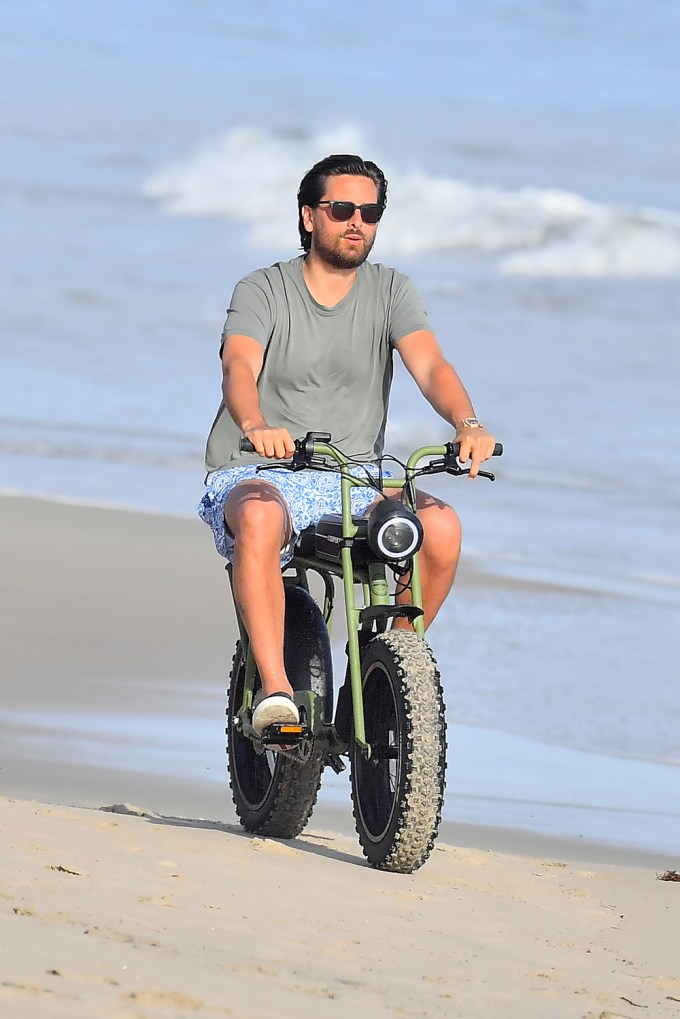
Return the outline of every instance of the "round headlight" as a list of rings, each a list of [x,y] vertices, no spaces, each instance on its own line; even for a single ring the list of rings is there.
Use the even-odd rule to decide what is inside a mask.
[[[370,514],[368,524],[368,539],[371,549],[379,558],[389,561],[397,561],[412,556],[422,545],[423,531],[420,521],[414,513],[401,503],[386,499],[376,505]]]

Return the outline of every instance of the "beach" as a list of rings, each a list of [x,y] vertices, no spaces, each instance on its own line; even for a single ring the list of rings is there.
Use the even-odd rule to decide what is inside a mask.
[[[0,723],[0,868],[3,907],[0,1003],[13,1018],[102,1016],[154,1019],[166,1016],[335,1016],[355,1007],[375,1016],[634,1016],[642,1006],[655,1016],[677,1016],[680,1003],[676,942],[680,888],[658,878],[679,864],[672,854],[446,822],[429,862],[413,876],[375,872],[364,861],[352,829],[350,806],[323,795],[305,833],[289,842],[251,837],[235,823],[225,773],[211,774],[223,749],[223,691],[235,633],[225,578],[203,525],[196,521],[19,497],[0,498],[2,569],[0,593],[5,701]],[[157,766],[153,743],[172,740],[196,712],[207,715],[215,746],[169,770]],[[115,730],[114,719],[132,715],[148,718],[148,725]]]
[[[680,869],[680,713],[678,698],[680,575],[677,381],[680,376],[680,238],[679,7],[664,0],[563,3],[497,0],[472,5],[384,6],[368,33],[346,33],[367,14],[358,0],[332,7],[119,0],[116,5],[26,0],[4,10],[0,280],[0,931],[0,1015],[9,1019],[186,1019],[190,1016],[426,1016],[562,1018],[679,1017],[678,883],[658,878]],[[382,874],[365,865],[354,831],[347,776],[326,772],[309,827],[291,843],[250,838],[237,826],[225,766],[225,693],[237,636],[226,574],[195,508],[202,493],[204,443],[220,400],[219,338],[233,286],[255,268],[298,255],[296,188],[309,166],[331,152],[358,152],[385,169],[390,196],[371,258],[409,275],[422,298],[438,341],[470,392],[476,412],[505,448],[493,483],[427,478],[460,515],[465,540],[457,582],[428,634],[441,671],[447,714],[447,785],[439,839],[427,864],[413,876]],[[404,461],[415,447],[452,438],[396,357],[385,451]],[[337,602],[332,643],[336,675],[344,673],[344,629]]]
[[[224,574],[194,513],[202,492],[204,446],[220,397],[219,338],[232,288],[246,272],[298,254],[296,190],[304,170],[330,152],[359,152],[381,164],[389,180],[388,206],[371,257],[412,277],[443,351],[462,377],[480,417],[506,449],[492,467],[497,483],[427,478],[462,519],[464,541],[459,583],[430,630],[449,712],[449,775],[445,821],[674,853],[680,841],[680,718],[677,691],[680,590],[678,428],[680,226],[677,175],[677,61],[670,44],[679,37],[677,8],[657,0],[645,11],[646,37],[638,33],[638,5],[625,0],[609,12],[594,0],[545,12],[531,0],[456,8],[436,0],[427,18],[409,19],[407,10],[382,20],[383,43],[347,77],[340,26],[364,13],[359,3],[323,12],[313,54],[284,9],[206,6],[183,0],[99,8],[74,0],[62,14],[32,0],[7,11],[3,64],[8,102],[0,126],[7,153],[0,258],[0,495],[69,504],[85,535],[104,526],[85,507],[119,508],[109,550],[93,538],[93,568],[60,562],[52,542],[33,536],[39,556],[19,585],[26,591],[25,615],[66,654],[73,697],[55,682],[59,656],[46,669],[27,646],[22,668],[34,668],[30,699],[18,702],[16,681],[3,690],[2,717],[23,764],[12,773],[29,794],[38,749],[50,755],[54,782],[85,761],[88,783],[116,771],[116,782],[142,774],[169,798],[155,809],[182,812],[180,789],[209,817],[224,804],[223,696],[235,641]],[[385,451],[404,461],[416,445],[440,444],[451,437],[396,356]],[[120,553],[149,543],[135,535],[142,512],[168,518],[151,529],[170,546],[150,566],[160,581],[142,602]],[[168,625],[179,596],[172,534],[186,529],[197,571],[189,605]],[[44,592],[64,571],[78,578],[73,620],[57,597],[45,620]],[[346,807],[347,788],[330,777],[323,794]],[[52,509],[49,524],[74,528]]]

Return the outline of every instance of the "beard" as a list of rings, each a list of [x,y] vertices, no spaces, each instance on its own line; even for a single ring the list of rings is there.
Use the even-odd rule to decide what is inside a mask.
[[[322,261],[333,268],[348,269],[356,268],[365,262],[373,246],[375,239],[375,235],[369,240],[362,234],[363,244],[359,247],[348,247],[343,244],[344,235],[334,239],[331,243],[327,243],[315,233],[314,238],[314,252]]]

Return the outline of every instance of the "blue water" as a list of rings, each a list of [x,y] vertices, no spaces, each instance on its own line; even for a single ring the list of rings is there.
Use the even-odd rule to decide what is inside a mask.
[[[631,767],[641,762],[640,782],[655,783],[647,765],[666,770],[659,788],[680,790],[680,710],[678,700],[680,572],[677,380],[680,375],[680,132],[680,8],[669,0],[639,5],[627,0],[488,0],[467,6],[434,1],[418,8],[351,2],[329,9],[302,2],[292,14],[279,5],[177,1],[101,5],[28,1],[5,6],[0,44],[0,196],[0,488],[190,515],[201,491],[203,443],[219,399],[218,337],[233,283],[248,270],[297,253],[295,188],[311,162],[330,151],[357,150],[381,162],[390,180],[389,206],[373,253],[412,275],[425,300],[436,333],[472,394],[479,413],[507,446],[496,483],[439,487],[461,511],[466,537],[462,584],[430,632],[444,674],[450,720],[470,733],[469,762],[458,762],[461,796],[447,807],[457,817],[474,800],[473,819],[499,823],[499,808],[487,791],[464,795],[487,733],[505,732],[504,797],[530,802],[533,794],[513,739],[529,741],[537,774],[559,776],[555,748],[581,756],[584,776],[595,754],[612,761],[599,801],[618,805],[606,815],[612,838],[630,838],[623,814]],[[443,428],[402,371],[396,376],[389,443],[400,454],[416,434],[438,442]],[[569,812],[556,810],[549,823],[559,831]]]

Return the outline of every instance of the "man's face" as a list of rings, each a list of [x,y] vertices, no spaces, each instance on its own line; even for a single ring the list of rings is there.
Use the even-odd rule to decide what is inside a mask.
[[[366,260],[375,240],[377,225],[364,223],[358,208],[347,222],[338,222],[333,219],[328,204],[315,207],[303,206],[303,223],[311,235],[311,251],[325,263],[335,268],[356,268]],[[377,202],[377,187],[371,179],[365,176],[340,175],[328,177],[322,201],[348,201],[358,205]]]

